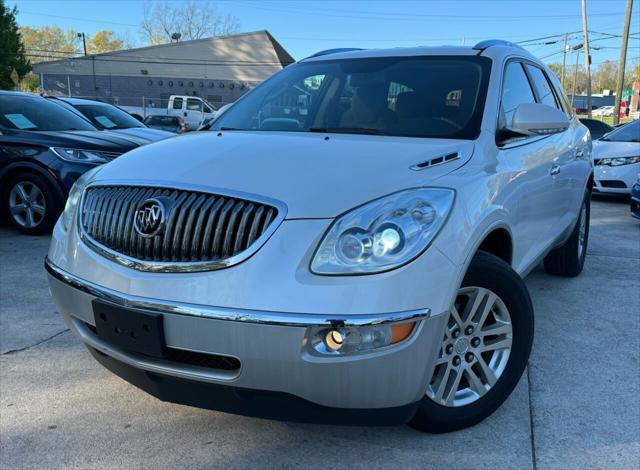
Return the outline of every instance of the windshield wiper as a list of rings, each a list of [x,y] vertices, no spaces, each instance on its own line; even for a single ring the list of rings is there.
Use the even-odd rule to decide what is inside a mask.
[[[218,130],[223,131],[243,131],[248,129],[235,128],[233,127],[222,127]]]
[[[337,127],[333,128],[327,127],[322,128],[320,127],[313,127],[308,129],[309,132],[326,133],[339,133],[354,134],[377,135],[390,135],[385,132],[378,129],[373,128],[355,127]]]

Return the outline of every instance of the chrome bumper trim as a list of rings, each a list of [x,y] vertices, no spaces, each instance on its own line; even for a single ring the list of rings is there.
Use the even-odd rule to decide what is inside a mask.
[[[61,282],[95,297],[116,304],[126,307],[150,310],[162,313],[169,313],[223,320],[283,326],[305,327],[314,326],[361,326],[421,320],[429,317],[431,312],[429,308],[398,312],[371,314],[331,315],[278,312],[216,307],[198,304],[181,303],[126,294],[113,290],[79,278],[58,267],[45,257],[45,268],[50,275]]]

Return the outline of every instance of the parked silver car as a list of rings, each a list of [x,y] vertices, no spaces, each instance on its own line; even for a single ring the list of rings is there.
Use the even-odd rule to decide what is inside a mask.
[[[168,140],[133,152],[86,175],[76,184],[64,214],[56,226],[46,264],[53,298],[69,326],[102,365],[162,400],[261,417],[324,422],[383,424],[407,422],[424,431],[445,432],[474,425],[495,411],[515,387],[527,363],[533,339],[533,309],[523,277],[541,261],[552,275],[575,276],[584,268],[593,173],[589,132],[578,120],[557,80],[541,62],[516,45],[492,40],[471,47],[454,47],[328,51],[291,65],[240,99],[215,122],[213,131]]]

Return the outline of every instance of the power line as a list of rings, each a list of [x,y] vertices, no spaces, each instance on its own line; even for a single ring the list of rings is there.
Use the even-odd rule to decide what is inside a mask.
[[[291,13],[306,16],[321,16],[339,18],[361,19],[405,21],[440,21],[447,19],[459,22],[466,22],[470,21],[474,22],[481,18],[484,21],[501,21],[505,20],[516,21],[528,21],[532,19],[557,20],[575,19],[580,16],[575,14],[567,15],[462,15],[457,14],[445,15],[412,13],[374,12],[370,11],[362,12],[354,10],[342,10],[326,8],[315,9],[306,5],[304,7],[288,4],[287,5],[279,4],[264,5],[263,2],[259,5],[236,1],[232,2],[235,7],[258,9],[257,10]],[[598,16],[621,16],[617,13],[603,13]]]

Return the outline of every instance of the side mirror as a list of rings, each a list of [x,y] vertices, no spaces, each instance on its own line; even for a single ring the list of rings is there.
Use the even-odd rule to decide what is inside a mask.
[[[569,119],[563,112],[553,107],[539,103],[523,103],[518,106],[513,114],[511,123],[507,125],[507,130],[527,136],[547,135],[561,132],[565,130],[569,127]]]

